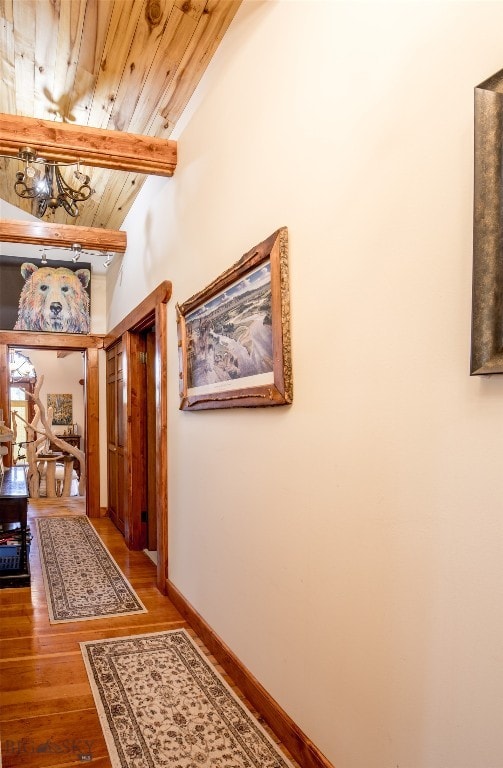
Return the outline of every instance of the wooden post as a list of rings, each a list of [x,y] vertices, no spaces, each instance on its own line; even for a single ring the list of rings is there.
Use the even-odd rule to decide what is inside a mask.
[[[72,456],[63,456],[64,466],[64,475],[61,496],[66,497],[70,496],[72,483],[73,471],[74,462]]]
[[[45,461],[46,492],[46,498],[55,498],[57,494],[56,493],[56,481],[55,477],[56,463],[56,458],[50,458]]]

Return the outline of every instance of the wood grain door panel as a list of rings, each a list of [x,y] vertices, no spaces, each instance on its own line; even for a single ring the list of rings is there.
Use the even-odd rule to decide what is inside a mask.
[[[123,350],[122,339],[107,350],[106,356],[107,362],[107,455],[108,477],[108,513],[112,521],[121,532],[125,535],[125,495],[126,491],[124,483],[125,474],[125,453],[124,434],[125,436],[123,398],[124,390],[123,363]]]

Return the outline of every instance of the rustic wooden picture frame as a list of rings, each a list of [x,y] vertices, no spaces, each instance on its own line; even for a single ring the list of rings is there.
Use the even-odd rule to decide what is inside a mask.
[[[188,410],[285,405],[291,403],[293,398],[290,331],[290,312],[288,266],[288,230],[284,226],[243,255],[241,259],[201,291],[176,307],[177,315],[180,379],[180,410]]]

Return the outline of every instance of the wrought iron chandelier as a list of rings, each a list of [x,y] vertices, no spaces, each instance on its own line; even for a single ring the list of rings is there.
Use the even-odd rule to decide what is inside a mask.
[[[61,206],[71,217],[76,218],[79,214],[78,204],[87,201],[94,191],[90,185],[90,177],[80,171],[80,163],[63,163],[47,161],[37,155],[36,151],[29,147],[23,147],[18,154],[18,158],[24,162],[24,170],[17,172],[14,187],[16,194],[23,199],[33,199],[36,208],[35,214],[38,218],[42,218],[48,210],[53,213]],[[64,178],[61,171],[61,167],[78,165],[73,175],[80,186],[73,188]]]
[[[20,380],[27,381],[36,381],[37,377],[35,369],[33,364],[29,358],[17,349],[9,349],[9,363],[10,381],[15,382]]]

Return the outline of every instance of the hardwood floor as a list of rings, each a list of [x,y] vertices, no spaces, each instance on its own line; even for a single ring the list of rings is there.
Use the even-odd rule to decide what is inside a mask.
[[[195,635],[168,598],[160,594],[155,585],[156,567],[143,552],[132,552],[127,549],[123,538],[108,518],[90,520],[95,529],[148,610],[146,614],[51,625],[49,621],[36,538],[33,538],[30,554],[31,588],[0,589],[0,724],[3,768],[22,766],[29,768],[59,768],[87,764],[97,768],[112,768],[85,670],[79,645],[81,641],[158,631],[183,627],[197,640]],[[30,501],[28,513],[29,525],[34,517],[85,513],[83,503],[80,499],[50,500]],[[245,700],[220,667],[216,666],[240,697]],[[199,646],[212,658],[199,640]],[[260,716],[260,723],[267,728]]]

